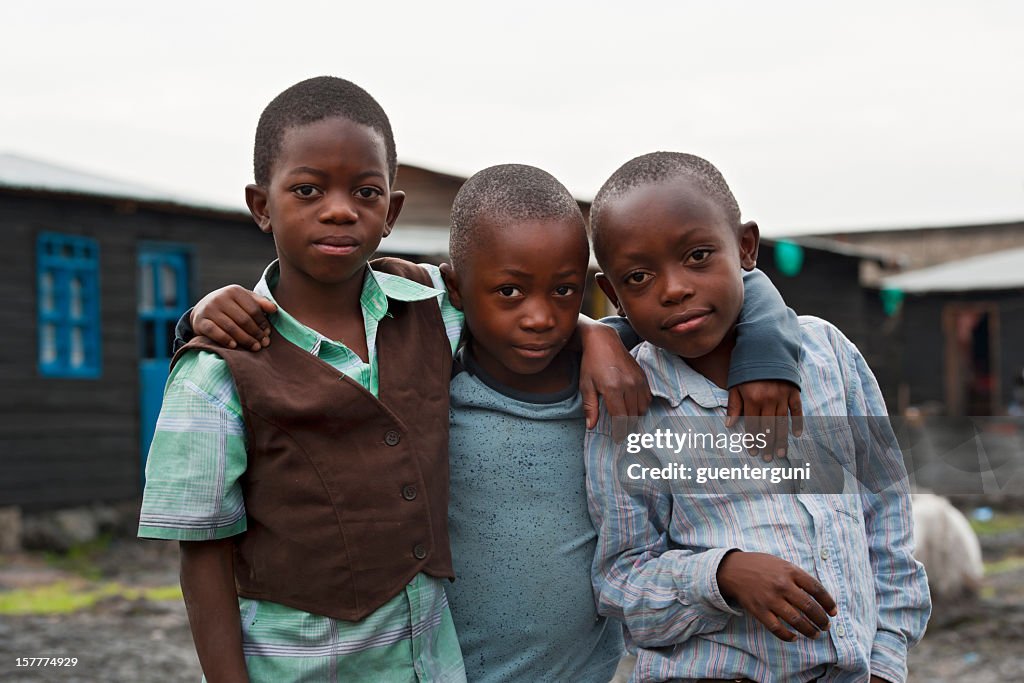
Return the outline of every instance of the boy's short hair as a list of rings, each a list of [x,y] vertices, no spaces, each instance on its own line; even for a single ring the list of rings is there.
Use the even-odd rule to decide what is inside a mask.
[[[284,134],[290,128],[313,123],[327,118],[340,117],[368,127],[379,133],[384,140],[390,182],[394,183],[397,170],[397,154],[392,129],[386,113],[372,96],[354,83],[337,77],[321,76],[301,81],[283,91],[270,102],[261,114],[256,131],[254,149],[254,176],[257,184],[266,187],[269,183],[272,167],[280,151]]]
[[[627,162],[614,172],[598,191],[590,209],[591,236],[596,252],[600,253],[600,213],[608,201],[621,196],[642,185],[662,183],[671,179],[682,177],[694,181],[710,198],[719,203],[733,227],[740,226],[740,209],[732,192],[720,171],[707,160],[691,154],[661,151],[642,155]]]
[[[510,228],[513,221],[532,220],[570,220],[578,222],[581,232],[583,249],[589,254],[584,218],[578,203],[564,186],[550,174],[534,166],[515,164],[491,166],[475,174],[464,183],[455,197],[452,209],[449,253],[453,264],[457,268],[464,263],[474,243],[481,239],[481,224],[485,219],[502,229]]]

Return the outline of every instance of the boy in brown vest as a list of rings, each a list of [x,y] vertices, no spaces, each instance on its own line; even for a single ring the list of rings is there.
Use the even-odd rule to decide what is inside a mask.
[[[148,462],[139,536],[181,541],[181,581],[200,662],[208,681],[366,680],[371,681],[465,681],[465,673],[441,579],[453,577],[447,527],[448,477],[448,381],[462,326],[461,314],[448,300],[440,272],[392,259],[366,263],[399,215],[405,195],[392,189],[396,171],[395,147],[387,115],[365,91],[342,79],[322,77],[301,82],[281,93],[264,111],[257,128],[254,161],[256,183],[246,187],[247,204],[261,230],[273,235],[279,259],[267,269],[256,291],[279,307],[268,335],[275,342],[258,355],[197,338],[175,356]],[[638,383],[626,385],[635,406]],[[612,366],[629,361],[623,351]]]

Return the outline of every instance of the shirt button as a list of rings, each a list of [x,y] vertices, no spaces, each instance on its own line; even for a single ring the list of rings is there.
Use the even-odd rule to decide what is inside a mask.
[[[427,554],[426,548],[421,544],[416,544],[413,549],[413,554],[415,558],[421,560],[425,558]]]
[[[385,443],[389,446],[395,446],[400,442],[401,438],[400,432],[396,430],[388,430],[385,435],[384,438]]]
[[[411,485],[408,485],[402,488],[402,494],[403,498],[409,501],[414,500],[417,496],[417,490],[415,486]]]
[[[828,560],[829,556],[829,552],[827,548],[822,548],[820,552],[820,556],[822,560]]]
[[[842,637],[844,637],[846,632],[844,625],[840,624],[836,627],[836,632],[837,636]]]

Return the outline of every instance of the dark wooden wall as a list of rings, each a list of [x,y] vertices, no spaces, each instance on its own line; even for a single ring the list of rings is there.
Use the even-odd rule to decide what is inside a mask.
[[[1011,402],[1014,376],[1024,368],[1024,290],[1006,291],[955,293],[937,293],[925,295],[907,295],[900,317],[900,335],[903,339],[902,370],[900,380],[909,386],[910,402],[917,405],[934,402],[946,405],[945,335],[943,325],[943,311],[949,303],[991,303],[999,308],[998,358],[1001,402],[1004,409]]]
[[[774,244],[762,242],[757,265],[771,278],[789,306],[801,315],[814,315],[833,323],[858,347],[876,376],[890,412],[897,410],[898,368],[902,358],[902,339],[897,333],[898,322],[886,316],[877,290],[861,287],[859,279],[861,258],[807,247],[802,269],[798,275],[791,277],[781,274],[774,264]]]
[[[0,229],[8,255],[0,272],[0,294],[6,308],[0,354],[0,505],[20,505],[29,510],[134,498],[139,494],[140,474],[136,257],[140,243],[147,241],[166,242],[191,246],[192,298],[231,281],[251,287],[274,255],[272,239],[260,232],[246,216],[205,216],[141,207],[135,204],[66,197],[28,196],[0,192]],[[43,378],[38,371],[36,237],[40,231],[89,236],[99,243],[102,375],[96,379]]]

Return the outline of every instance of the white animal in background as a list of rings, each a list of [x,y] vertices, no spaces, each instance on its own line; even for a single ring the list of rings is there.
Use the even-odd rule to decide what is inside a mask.
[[[932,493],[913,493],[912,498],[915,541],[914,557],[925,566],[933,599],[949,600],[977,594],[984,572],[979,541],[965,516],[945,498]]]

